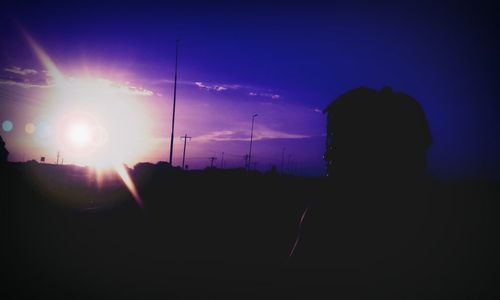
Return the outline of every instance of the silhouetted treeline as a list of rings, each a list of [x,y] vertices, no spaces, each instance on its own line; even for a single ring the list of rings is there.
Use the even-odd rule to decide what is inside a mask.
[[[2,165],[6,163],[7,162],[9,153],[6,147],[6,145],[2,137],[0,135],[0,165]]]

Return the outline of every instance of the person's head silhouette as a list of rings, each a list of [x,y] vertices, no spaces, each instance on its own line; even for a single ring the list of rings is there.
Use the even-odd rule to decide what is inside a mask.
[[[378,91],[367,88],[361,87],[349,91],[336,98],[324,111],[327,115],[327,148],[324,158],[327,162],[328,176],[344,178],[365,178],[372,179],[392,177],[397,178],[404,178],[408,176],[420,176],[424,174],[426,166],[426,150],[432,142],[432,138],[424,112],[415,99],[403,93],[394,93],[390,87],[385,87]]]

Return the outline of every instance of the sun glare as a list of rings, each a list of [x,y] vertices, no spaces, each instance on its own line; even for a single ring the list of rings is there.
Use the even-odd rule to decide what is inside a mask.
[[[84,146],[89,143],[90,137],[90,131],[89,127],[85,124],[76,124],[71,127],[70,127],[68,131],[69,137],[72,143],[73,143],[77,146]]]
[[[139,96],[129,93],[120,85],[115,82],[99,78],[86,77],[78,78],[73,77],[68,79],[61,83],[54,97],[58,99],[57,104],[53,111],[53,119],[57,120],[56,131],[57,145],[68,160],[78,164],[91,166],[100,169],[111,168],[119,163],[133,164],[141,160],[144,155],[150,150],[151,142],[151,125],[148,111],[143,99],[138,99]]]
[[[134,198],[137,204],[142,208],[144,206],[139,194],[133,182],[124,166],[121,164],[116,164],[115,166],[115,170],[122,180]]]
[[[135,187],[123,164],[132,164],[141,161],[152,145],[151,140],[151,120],[147,105],[142,97],[151,96],[152,92],[123,83],[86,74],[81,76],[65,76],[47,54],[34,40],[27,32],[23,31],[24,36],[39,59],[53,78],[53,92],[44,108],[44,117],[50,120],[53,126],[50,143],[57,153],[62,155],[67,163],[89,166],[98,171],[112,170],[119,175],[138,203],[142,208],[142,203]],[[11,130],[12,125],[5,122],[1,125],[5,131]],[[35,128],[27,127],[26,131],[34,132]]]

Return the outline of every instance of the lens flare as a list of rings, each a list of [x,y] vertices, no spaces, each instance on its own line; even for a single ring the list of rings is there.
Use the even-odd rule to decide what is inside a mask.
[[[36,126],[32,123],[27,123],[25,126],[25,132],[29,134],[33,134],[35,132],[36,128]]]
[[[14,125],[13,124],[10,120],[5,120],[2,124],[2,128],[5,132],[9,132],[13,129]]]
[[[48,72],[54,79],[56,82],[60,82],[64,79],[62,75],[55,64],[49,56],[23,28],[20,28],[22,34],[33,51],[42,64],[44,65]]]
[[[134,198],[137,204],[142,208],[143,208],[143,203],[141,198],[135,186],[124,165],[122,164],[117,164],[113,167],[122,180]]]
[[[53,105],[47,108],[54,119],[56,125],[53,143],[67,158],[81,165],[90,166],[101,172],[112,170],[117,173],[134,198],[138,205],[142,208],[143,204],[138,192],[123,163],[136,160],[148,150],[148,143],[150,120],[142,104],[132,97],[137,96],[137,89],[131,89],[127,86],[118,84],[112,81],[88,76],[83,78],[65,77],[48,55],[25,30],[21,29],[23,35],[37,57],[52,77],[55,95],[51,98]],[[2,123],[3,131],[11,131],[13,126],[9,120]]]

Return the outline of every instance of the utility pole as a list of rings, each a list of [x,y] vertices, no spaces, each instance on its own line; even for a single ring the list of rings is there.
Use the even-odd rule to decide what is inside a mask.
[[[250,146],[248,158],[248,165],[247,169],[250,169],[251,165],[250,166],[251,162],[252,146],[253,138],[254,120],[257,115],[258,117],[258,114],[254,114],[252,117],[252,121],[251,132]]]
[[[224,152],[222,152],[221,157],[221,167],[219,168],[223,169],[224,165]]]
[[[287,148],[283,147],[282,151],[281,166],[281,173],[283,176],[284,172],[284,163],[285,149]]]
[[[177,78],[178,60],[178,56],[179,44],[180,40],[176,39],[176,52],[175,65],[174,86],[173,102],[172,121],[171,132],[170,151],[169,158],[169,162],[173,167],[173,160],[172,162],[173,157],[173,153],[174,133],[175,120],[176,104],[176,94]]]
[[[209,157],[209,159],[211,162],[210,168],[213,168],[214,162],[217,158],[218,157]]]
[[[59,163],[60,151],[57,152],[56,165],[59,165]]]
[[[287,173],[290,173],[291,169],[290,168],[291,154],[288,155],[287,169]]]
[[[185,167],[185,159],[186,147],[187,139],[191,139],[191,137],[188,137],[186,133],[185,136],[180,137],[180,139],[184,139],[183,155],[182,164],[182,169],[186,168]]]

